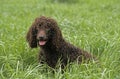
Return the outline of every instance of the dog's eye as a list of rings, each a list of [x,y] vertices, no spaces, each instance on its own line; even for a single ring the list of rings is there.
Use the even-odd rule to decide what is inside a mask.
[[[41,25],[43,24],[38,24],[39,27],[43,26]]]
[[[55,33],[53,29],[49,29],[48,32],[52,37]]]

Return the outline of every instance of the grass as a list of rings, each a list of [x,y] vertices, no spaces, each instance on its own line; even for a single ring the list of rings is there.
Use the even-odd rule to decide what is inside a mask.
[[[120,79],[120,27],[120,0],[99,0],[101,1],[95,0],[74,0],[76,1],[68,0],[64,1],[64,0],[24,0],[1,0],[0,3],[0,79]],[[84,64],[78,65],[80,64],[75,63],[71,65],[70,69],[67,69],[65,73],[61,75],[61,70],[60,68],[56,71],[54,75],[52,73],[50,68],[45,66],[41,66],[38,62],[37,57],[39,49],[40,48],[34,49],[30,49],[27,44],[25,40],[25,36],[29,28],[36,17],[41,16],[39,15],[43,15],[51,17],[57,20],[58,23],[62,31],[63,35],[66,40],[79,47],[95,55],[99,59],[100,63],[100,65],[96,64],[92,62],[88,64]],[[47,67],[47,72],[46,70]]]

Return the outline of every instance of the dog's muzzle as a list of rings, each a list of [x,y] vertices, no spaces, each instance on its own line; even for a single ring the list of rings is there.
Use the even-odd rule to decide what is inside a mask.
[[[38,44],[41,46],[44,46],[45,45],[47,41],[47,37],[45,36],[40,36],[38,40]]]

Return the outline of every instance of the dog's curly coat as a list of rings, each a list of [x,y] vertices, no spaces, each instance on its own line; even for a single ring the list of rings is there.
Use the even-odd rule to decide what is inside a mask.
[[[60,60],[61,64],[61,67],[64,68],[67,64],[68,63],[75,61],[78,61],[80,63],[84,60],[89,60],[93,58],[93,56],[87,52],[80,49],[67,42],[64,40],[61,32],[59,27],[58,26],[57,22],[53,19],[43,16],[36,18],[29,30],[27,34],[26,38],[31,48],[36,48],[38,46],[41,48],[39,56],[40,63],[44,63],[44,62],[48,64],[48,66],[53,67],[51,68],[55,68],[58,61]]]

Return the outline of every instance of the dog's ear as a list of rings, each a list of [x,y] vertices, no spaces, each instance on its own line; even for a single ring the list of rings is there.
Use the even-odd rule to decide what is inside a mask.
[[[30,47],[32,48],[36,48],[37,46],[37,39],[36,38],[37,32],[36,28],[34,24],[32,24],[31,28],[30,26],[28,33],[27,31],[26,39],[29,44]]]
[[[61,31],[59,27],[58,26],[57,22],[53,19],[49,18],[49,20],[50,24],[49,24],[52,28],[52,43],[55,47],[56,45],[56,48],[60,48],[58,47],[60,46],[62,45],[59,45],[63,43],[60,43],[63,39]]]

